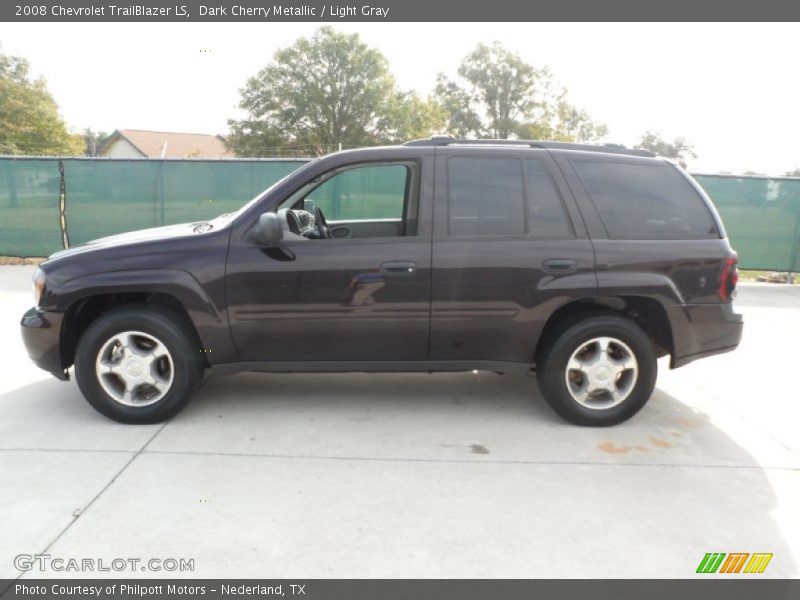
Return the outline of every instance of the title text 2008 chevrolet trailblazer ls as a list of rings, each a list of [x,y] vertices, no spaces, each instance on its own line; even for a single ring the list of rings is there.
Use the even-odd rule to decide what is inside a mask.
[[[670,354],[672,368],[738,346],[743,322],[732,306],[738,264],[714,207],[700,187],[680,167],[646,152],[619,147],[533,142],[499,142],[432,138],[398,146],[339,152],[308,163],[235,212],[208,222],[163,227],[105,238],[53,254],[35,274],[36,305],[23,316],[21,332],[34,363],[65,380],[72,364],[79,387],[90,403],[108,417],[128,423],[155,423],[176,414],[187,402],[207,369],[219,373],[249,370],[284,372],[347,371],[457,371],[481,369],[513,373],[535,372],[544,397],[562,417],[581,425],[611,425],[629,418],[645,404],[655,386],[657,357]]]

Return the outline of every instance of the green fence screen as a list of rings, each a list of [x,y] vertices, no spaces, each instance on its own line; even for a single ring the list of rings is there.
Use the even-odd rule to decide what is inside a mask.
[[[800,242],[800,179],[787,179],[756,177],[735,177],[720,175],[694,175],[696,179],[712,199],[722,218],[732,245],[739,253],[742,268],[797,272],[800,268],[798,249]]]
[[[223,213],[236,210],[257,194],[306,162],[302,159],[242,160],[200,160],[32,159],[16,157],[0,159],[0,255],[23,256],[45,256],[64,247],[61,224],[60,165],[63,170],[64,193],[63,211],[67,237],[71,246],[107,235],[162,225],[209,219]]]
[[[63,224],[70,246],[103,236],[148,227],[207,219],[237,209],[251,198],[303,164],[303,159],[223,160],[63,159],[14,157],[0,159],[0,255],[23,256],[45,256],[64,247]],[[800,272],[800,179],[694,175],[712,198],[722,217],[733,246],[738,250],[742,268]],[[349,199],[347,206],[326,207],[325,189],[320,191],[318,200],[333,218],[336,212],[341,217],[364,208],[358,198]],[[373,181],[376,192],[394,189],[392,181]],[[357,177],[374,179],[375,173],[363,171]],[[392,201],[386,191],[386,210],[391,211]]]
[[[64,165],[66,188],[66,212],[69,242],[74,245],[105,235],[162,225],[209,219],[224,213],[235,211],[257,194],[300,166],[303,161],[165,161],[161,160],[117,161],[65,160]]]
[[[29,256],[44,256],[63,247],[61,229],[59,222],[60,212],[59,206],[60,176],[57,162],[50,160],[1,160],[0,165],[0,255]]]

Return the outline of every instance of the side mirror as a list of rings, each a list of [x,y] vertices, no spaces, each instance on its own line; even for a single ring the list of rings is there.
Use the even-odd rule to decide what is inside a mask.
[[[283,239],[283,227],[280,219],[275,213],[269,212],[262,213],[257,222],[251,230],[249,236],[251,240],[261,245],[271,245]]]

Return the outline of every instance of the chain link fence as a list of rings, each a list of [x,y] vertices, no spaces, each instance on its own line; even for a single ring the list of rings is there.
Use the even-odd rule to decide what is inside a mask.
[[[0,255],[40,258],[66,246],[79,244],[99,237],[148,227],[209,219],[237,209],[247,201],[304,163],[307,159],[163,160],[141,159],[93,159],[0,157]],[[713,199],[724,221],[733,246],[739,251],[741,268],[795,272],[800,271],[800,179],[697,174],[696,178]]]

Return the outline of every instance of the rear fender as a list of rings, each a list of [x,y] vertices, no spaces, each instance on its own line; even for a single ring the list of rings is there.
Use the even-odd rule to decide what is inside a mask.
[[[597,271],[598,285],[601,295],[613,297],[620,296],[637,296],[648,297],[658,301],[663,305],[685,305],[685,299],[671,278],[660,273],[635,271]]]

